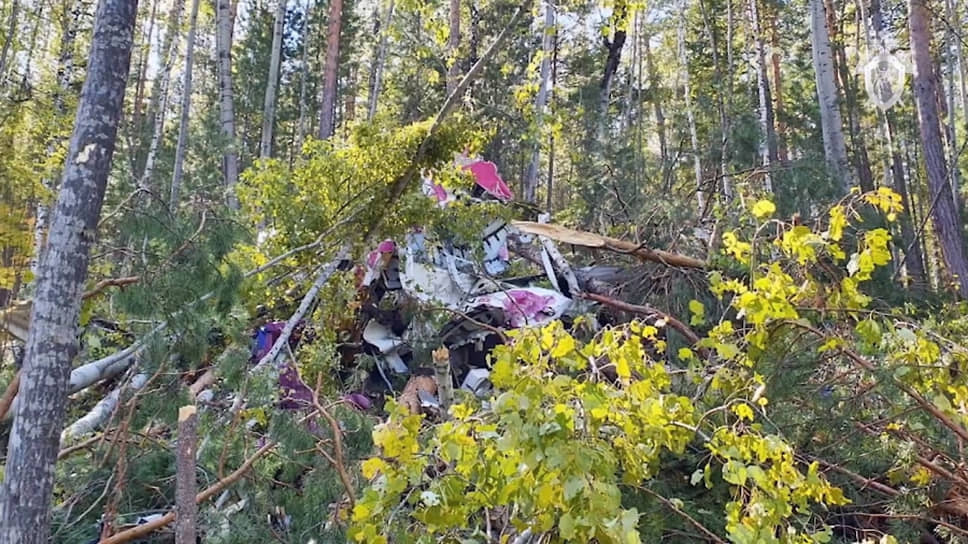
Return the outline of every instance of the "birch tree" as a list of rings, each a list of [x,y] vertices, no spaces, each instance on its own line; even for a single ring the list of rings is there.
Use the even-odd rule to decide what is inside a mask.
[[[278,0],[273,29],[273,38],[271,48],[269,70],[265,94],[260,149],[260,159],[266,159],[272,157],[272,145],[278,89],[281,56],[283,28],[287,5],[287,0]]]
[[[188,135],[192,96],[194,51],[198,12],[200,0],[192,0],[188,37],[187,41],[181,105],[179,132],[176,146],[172,180],[170,189],[169,208],[172,212],[176,211],[183,172]]]
[[[49,539],[50,503],[72,360],[78,349],[76,332],[89,260],[89,250],[94,239],[114,150],[129,69],[138,1],[134,0],[101,0],[96,13],[86,78],[81,94],[58,199],[53,215],[47,247],[42,259],[30,323],[15,419],[10,434],[3,484],[0,488],[0,541],[24,544],[46,544]]]
[[[915,72],[914,77],[914,92],[917,100],[918,120],[926,172],[932,200],[936,200],[932,212],[933,224],[948,272],[953,276],[962,297],[968,297],[968,256],[965,251],[958,208],[949,180],[941,132],[938,105],[939,97],[931,51],[930,10],[925,0],[909,0],[909,28]]]
[[[229,203],[235,206],[234,188],[238,180],[239,171],[236,138],[236,130],[231,55],[234,15],[231,0],[215,0],[216,8],[216,45],[219,99],[219,117],[222,137],[224,141],[223,156],[223,167],[224,181],[228,194]]]
[[[836,86],[832,51],[827,27],[826,14],[823,0],[809,0],[810,34],[813,63],[820,113],[824,152],[828,172],[835,181],[841,185],[842,192],[846,193],[849,186],[848,176],[848,161],[842,126],[842,120],[838,104],[838,94]]]
[[[395,8],[395,4],[394,0],[390,0],[388,7],[385,21],[383,21],[378,30],[379,36],[378,48],[374,56],[374,62],[371,73],[368,97],[368,102],[367,119],[371,120],[376,114],[379,97],[382,87],[382,81],[389,44],[390,27],[393,17]]]
[[[539,85],[535,100],[535,117],[534,128],[536,135],[532,148],[531,156],[524,179],[524,199],[531,203],[535,202],[538,182],[538,172],[540,164],[540,137],[544,112],[548,97],[548,86],[551,70],[551,61],[553,45],[552,40],[555,29],[555,8],[550,1],[545,3],[545,20],[542,29],[542,56],[539,73]]]

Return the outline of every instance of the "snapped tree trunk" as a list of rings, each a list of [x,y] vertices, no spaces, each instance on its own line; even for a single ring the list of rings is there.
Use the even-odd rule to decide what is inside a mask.
[[[968,262],[961,233],[961,221],[949,181],[938,112],[938,94],[931,51],[930,12],[925,0],[909,0],[909,26],[912,52],[915,67],[914,88],[917,104],[919,126],[926,170],[931,197],[929,201],[936,199],[932,214],[934,227],[948,272],[954,277],[961,297],[968,297]]]
[[[169,199],[169,210],[174,212],[177,208],[179,193],[183,174],[184,164],[189,128],[189,119],[191,107],[193,67],[195,38],[199,5],[200,0],[192,0],[189,28],[187,40],[185,67],[184,71],[179,129]]]
[[[78,350],[77,329],[82,295],[89,262],[89,249],[94,239],[114,150],[129,69],[138,0],[101,0],[95,18],[86,79],[82,90],[58,199],[53,215],[47,247],[43,257],[33,305],[20,388],[20,399],[9,438],[4,480],[0,489],[0,541],[23,544],[47,544],[50,532],[50,507],[55,463],[58,455],[72,361]]]
[[[820,111],[822,134],[826,163],[829,174],[840,186],[843,193],[847,192],[850,184],[847,177],[847,167],[848,161],[842,127],[842,121],[838,104],[838,96],[835,80],[832,51],[826,23],[826,16],[823,0],[810,0],[810,32],[813,63]]]
[[[550,78],[554,28],[555,28],[555,8],[551,2],[545,2],[545,21],[542,33],[542,58],[540,66],[538,91],[535,98],[535,123],[534,127],[535,135],[531,157],[524,179],[524,201],[531,203],[535,203],[538,181],[538,172],[540,165],[540,142],[543,117],[548,98],[548,83]]]
[[[197,491],[196,474],[197,422],[197,411],[195,405],[187,405],[180,408],[178,415],[178,438],[176,462],[176,487],[175,498],[176,508],[175,531],[175,544],[196,544],[196,524],[197,512],[196,495]]]
[[[278,0],[273,29],[273,37],[268,77],[264,100],[263,121],[260,148],[260,159],[266,159],[272,156],[272,145],[280,67],[283,29],[287,5],[287,0]]]
[[[337,84],[339,61],[339,46],[342,17],[343,0],[332,0],[330,7],[326,53],[326,59],[324,71],[324,83],[322,93],[320,116],[319,139],[328,139],[333,135],[335,127],[334,111],[336,100]]]

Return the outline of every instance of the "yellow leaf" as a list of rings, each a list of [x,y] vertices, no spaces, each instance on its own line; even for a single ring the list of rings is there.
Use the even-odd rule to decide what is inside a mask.
[[[752,208],[753,215],[758,219],[764,219],[772,215],[776,210],[775,204],[768,200],[764,199],[757,202]]]

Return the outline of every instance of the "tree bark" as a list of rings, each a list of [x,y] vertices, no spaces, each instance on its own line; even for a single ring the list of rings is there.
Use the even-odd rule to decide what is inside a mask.
[[[150,190],[152,186],[151,179],[153,175],[158,149],[164,134],[165,117],[168,105],[168,91],[172,67],[175,61],[176,37],[179,32],[180,17],[184,7],[184,0],[176,0],[170,14],[163,52],[163,63],[160,76],[160,82],[156,82],[153,89],[151,103],[154,109],[153,132],[139,184],[139,189]]]
[[[460,43],[460,9],[461,5],[460,0],[449,0],[449,17],[448,54],[448,66],[446,80],[446,86],[447,94],[450,95],[455,89],[460,78],[460,69],[458,61],[457,63]]]
[[[8,20],[7,30],[3,45],[0,51],[0,83],[4,82],[7,69],[8,59],[16,34],[20,7],[19,0],[13,0]]]
[[[762,33],[757,0],[750,0],[749,4],[751,17],[751,21],[756,51],[755,55],[756,59],[757,83],[759,106],[761,135],[760,150],[762,165],[767,168],[764,178],[769,192],[773,191],[771,168],[778,160],[778,153],[773,102],[768,75],[765,47]]]
[[[175,153],[172,181],[170,189],[169,210],[173,212],[177,209],[180,188],[183,175],[184,164],[189,128],[189,120],[191,107],[194,51],[198,12],[200,0],[192,0],[189,28],[187,39],[185,67],[184,71],[179,130]]]
[[[309,48],[311,11],[314,4],[314,0],[306,0],[303,9],[302,50],[301,55],[300,78],[299,113],[295,151],[297,154],[301,153],[306,134],[306,123],[308,107],[306,97],[309,72]]]
[[[646,35],[643,40],[643,43],[650,90],[649,94],[653,107],[656,126],[656,130],[659,142],[661,165],[666,165],[668,161],[668,148],[664,112],[662,106],[662,100],[660,94],[660,81],[658,73],[655,68],[650,43],[651,36]]]
[[[263,120],[260,148],[260,159],[272,158],[273,127],[274,128],[281,56],[283,28],[287,5],[287,0],[278,0],[273,29],[273,39],[271,48],[269,71],[264,101]]]
[[[371,74],[368,98],[368,103],[367,120],[371,120],[376,114],[379,97],[382,86],[382,80],[389,44],[389,31],[393,16],[395,7],[395,0],[390,0],[386,15],[386,19],[382,24],[380,30],[380,38],[378,47],[375,55],[373,68]]]
[[[909,0],[909,25],[912,53],[915,67],[914,88],[918,109],[919,126],[931,199],[937,199],[932,214],[934,227],[948,272],[955,278],[961,297],[968,297],[968,262],[960,229],[961,223],[948,175],[938,113],[938,94],[931,50],[930,12],[925,0]]]
[[[324,82],[321,103],[319,133],[319,139],[328,139],[333,135],[335,127],[334,109],[336,101],[337,84],[339,61],[339,45],[341,29],[343,0],[332,0],[330,7],[326,54],[326,61],[324,71]]]
[[[216,0],[216,44],[218,71],[218,86],[219,90],[221,135],[224,140],[223,163],[224,183],[228,194],[227,199],[231,207],[237,207],[234,192],[239,175],[238,154],[236,144],[236,129],[232,75],[231,51],[234,21],[234,13],[231,0]]]
[[[10,435],[4,480],[0,490],[0,541],[24,544],[47,544],[50,532],[50,503],[61,428],[64,419],[71,362],[78,349],[76,334],[82,294],[89,261],[89,250],[94,239],[114,150],[129,69],[138,0],[101,0],[96,13],[86,78],[81,95],[58,200],[35,294],[16,416]]]
[[[76,39],[78,21],[80,17],[81,5],[77,0],[68,0],[64,6],[64,11],[61,18],[61,39],[58,56],[57,86],[53,99],[53,110],[59,116],[67,116],[66,95],[70,89],[70,85],[74,77],[74,43]],[[50,213],[50,207],[46,199],[42,198],[37,203],[34,228],[34,249],[30,265],[30,269],[35,282],[39,275],[39,264],[45,247]],[[45,176],[42,180],[43,187],[52,193],[55,189],[56,181],[53,176]],[[59,135],[57,140],[51,141],[47,147],[48,154],[53,154],[61,140]]]
[[[820,112],[823,143],[828,172],[835,182],[839,184],[843,193],[847,192],[850,185],[847,175],[847,167],[848,161],[842,127],[842,121],[838,105],[838,95],[836,87],[831,46],[826,21],[826,16],[823,0],[810,0],[810,31],[813,62]]]
[[[626,0],[618,0],[615,5],[611,23],[613,28],[612,39],[602,38],[607,53],[604,72],[600,85],[600,104],[599,139],[604,142],[606,127],[608,126],[610,98],[612,84],[619,65],[622,50],[627,37],[626,27],[628,18],[628,6]]]
[[[196,406],[188,405],[180,408],[178,416],[178,448],[176,460],[175,533],[175,544],[196,544],[196,527],[197,509],[196,496],[197,490],[196,475],[197,419]]]
[[[531,156],[524,179],[524,198],[526,202],[535,203],[538,181],[538,172],[540,165],[540,142],[543,117],[548,97],[548,83],[550,78],[552,50],[553,46],[552,40],[555,30],[555,8],[551,2],[545,2],[545,21],[542,33],[542,59],[540,65],[538,91],[535,98],[535,117],[534,126],[535,136]]]
[[[677,32],[678,36],[678,51],[682,77],[686,113],[689,131],[696,187],[697,209],[697,216],[702,217],[705,212],[707,203],[702,178],[702,170],[698,139],[698,134],[692,102],[689,67],[686,46],[684,3],[680,3],[682,10],[678,18]]]
[[[900,152],[895,143],[894,136],[896,132],[892,116],[889,111],[883,113],[890,158],[890,165],[894,189],[901,197],[905,212],[900,216],[901,237],[904,253],[901,261],[898,266],[905,266],[909,280],[913,286],[924,287],[926,279],[924,262],[921,251],[921,247],[913,223],[914,214],[902,158]]]

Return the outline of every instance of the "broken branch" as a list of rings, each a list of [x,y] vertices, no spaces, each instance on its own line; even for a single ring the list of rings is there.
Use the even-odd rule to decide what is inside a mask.
[[[702,269],[706,269],[706,264],[698,259],[662,250],[646,248],[642,245],[585,231],[580,231],[553,224],[547,224],[525,221],[512,221],[511,225],[522,232],[552,239],[563,243],[597,249],[606,249],[620,253],[626,253],[634,255],[641,260],[648,261],[675,267]]]

